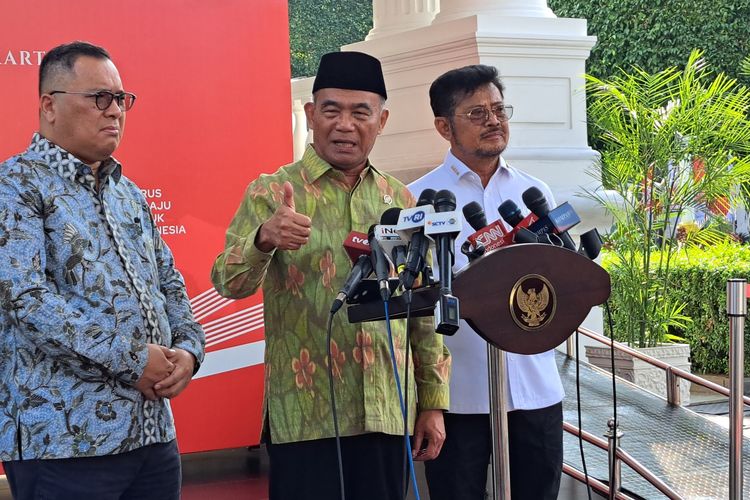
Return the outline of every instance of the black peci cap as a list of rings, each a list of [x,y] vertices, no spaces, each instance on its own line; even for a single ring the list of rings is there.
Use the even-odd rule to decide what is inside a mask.
[[[323,88],[334,88],[367,91],[375,93],[387,100],[387,95],[380,61],[374,57],[360,52],[345,51],[327,53],[322,56],[319,65],[317,74],[314,81],[312,92],[314,93]]]

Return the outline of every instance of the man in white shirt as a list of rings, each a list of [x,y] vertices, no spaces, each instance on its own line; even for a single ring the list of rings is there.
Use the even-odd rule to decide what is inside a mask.
[[[522,211],[528,212],[520,195],[532,185],[540,189],[550,205],[554,206],[553,194],[545,183],[510,166],[501,156],[509,140],[508,120],[512,114],[512,107],[504,104],[503,89],[496,68],[484,65],[472,65],[450,71],[435,79],[429,91],[437,131],[451,144],[443,164],[408,186],[416,197],[426,188],[453,190],[459,208],[475,200],[483,207],[489,223],[496,218],[499,205],[506,200],[513,200]],[[512,499],[557,499],[562,467],[562,399],[564,395],[552,350],[538,355],[506,354],[506,386]],[[450,410],[445,415],[446,440],[438,458],[425,464],[431,500],[484,499],[488,465],[492,447],[489,414],[487,343],[462,320],[457,334],[444,339],[453,357],[453,369],[450,384]],[[456,240],[454,272],[466,265],[469,259],[460,252],[460,246],[474,230],[466,223]]]

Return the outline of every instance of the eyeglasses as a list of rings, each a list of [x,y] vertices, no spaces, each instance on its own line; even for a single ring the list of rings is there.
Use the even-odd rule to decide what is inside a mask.
[[[121,92],[116,94],[109,91],[87,92],[56,91],[49,92],[49,95],[60,94],[65,94],[82,95],[88,97],[94,97],[96,106],[98,109],[103,111],[108,109],[114,100],[116,101],[119,108],[123,111],[127,111],[132,108],[136,99],[136,95],[126,92]]]
[[[490,112],[501,122],[507,121],[513,116],[513,106],[509,105],[498,105],[489,109],[482,107],[476,107],[464,113],[456,113],[456,116],[463,116],[468,118],[473,124],[484,124],[490,117]]]

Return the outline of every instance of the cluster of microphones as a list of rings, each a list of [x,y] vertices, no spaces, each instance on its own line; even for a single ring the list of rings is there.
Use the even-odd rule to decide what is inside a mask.
[[[523,202],[531,212],[524,218],[519,207],[511,200],[506,200],[498,208],[501,219],[488,225],[483,208],[473,201],[457,212],[455,195],[449,190],[436,191],[428,188],[421,193],[415,207],[408,209],[393,207],[383,213],[379,224],[371,226],[367,234],[351,232],[343,245],[354,264],[352,270],[331,307],[332,314],[338,311],[345,301],[353,298],[366,282],[375,283],[381,299],[387,302],[398,285],[409,295],[417,282],[422,286],[439,286],[440,293],[435,310],[435,332],[451,335],[458,329],[459,321],[458,299],[452,295],[452,268],[455,260],[453,251],[455,239],[462,230],[464,217],[475,231],[460,248],[471,262],[491,251],[511,244],[540,243],[556,245],[582,254],[592,259],[597,257],[601,248],[601,238],[595,229],[581,235],[580,249],[576,247],[567,231],[580,222],[580,218],[567,202],[551,210],[542,192],[537,187],[531,187],[522,194]],[[392,268],[398,276],[397,280],[390,279]],[[365,280],[374,272],[376,280]],[[432,261],[428,263],[428,252],[432,253]],[[507,230],[503,220],[511,229]]]

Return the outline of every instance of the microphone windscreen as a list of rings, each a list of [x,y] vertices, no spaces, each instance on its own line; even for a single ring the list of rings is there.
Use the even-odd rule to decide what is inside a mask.
[[[381,216],[380,223],[382,225],[397,225],[399,221],[399,215],[402,209],[399,207],[391,207],[384,212]]]
[[[522,193],[522,198],[525,204],[529,209],[533,213],[539,217],[544,217],[549,211],[549,207],[543,193],[536,187],[532,186]]]
[[[445,189],[437,192],[435,196],[434,204],[436,212],[447,212],[455,210],[456,206],[456,199],[454,193],[449,190]]]
[[[498,208],[499,213],[503,220],[507,223],[512,227],[517,226],[523,219],[520,209],[513,200],[508,199],[503,202]]]
[[[465,218],[474,230],[478,231],[487,225],[486,217],[482,207],[477,201],[472,201],[464,206],[462,210]]]
[[[434,189],[426,188],[421,193],[418,199],[416,206],[432,205],[434,201],[436,192]]]

